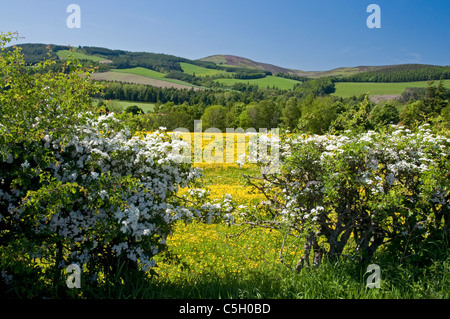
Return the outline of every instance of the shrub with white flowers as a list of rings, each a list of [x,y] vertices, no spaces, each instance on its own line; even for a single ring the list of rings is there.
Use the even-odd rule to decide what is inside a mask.
[[[359,134],[348,132],[342,135],[301,135],[283,136],[278,160],[281,165],[280,171],[260,176],[248,176],[248,182],[265,195],[267,199],[256,207],[242,211],[243,223],[253,227],[267,227],[286,230],[286,236],[302,236],[305,241],[303,253],[295,267],[300,269],[312,261],[319,265],[324,255],[332,259],[341,256],[368,262],[378,247],[385,245],[391,253],[402,259],[418,253],[423,242],[433,236],[450,235],[450,138],[433,134],[429,128],[423,126],[414,133],[400,126],[380,132],[371,131]],[[261,162],[261,167],[268,164]]]
[[[106,115],[92,108],[91,94],[99,90],[89,79],[89,72],[84,72],[72,60],[66,66],[68,72],[47,72],[46,67],[54,62],[48,61],[42,62],[29,69],[24,62],[19,49],[7,50],[3,46],[14,38],[14,34],[1,34],[0,50],[0,249],[2,277],[26,293],[33,293],[36,282],[49,281],[60,287],[66,285],[62,273],[69,264],[76,263],[90,276],[82,276],[93,279],[101,273],[105,275],[117,275],[118,271],[147,271],[155,265],[153,257],[164,248],[175,221],[200,217],[211,221],[220,205],[211,204],[196,193],[191,194],[191,201],[176,195],[179,188],[189,186],[200,176],[200,172],[184,161],[179,150],[185,148],[184,143],[162,130],[149,134],[139,134],[133,115]]]

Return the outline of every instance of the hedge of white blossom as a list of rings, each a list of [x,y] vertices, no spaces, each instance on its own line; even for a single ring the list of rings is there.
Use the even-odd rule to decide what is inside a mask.
[[[325,255],[331,259],[343,256],[368,262],[379,247],[383,246],[401,260],[419,252],[424,242],[433,236],[440,238],[450,235],[450,138],[433,133],[426,124],[414,132],[400,126],[379,132],[371,131],[359,134],[348,133],[340,135],[297,135],[285,136],[280,143],[280,152],[275,161],[280,168],[279,172],[247,177],[248,181],[266,196],[267,200],[252,208],[241,210],[240,221],[250,227],[268,227],[284,230],[287,236],[299,236],[305,240],[303,253],[294,268],[299,269],[310,263],[319,264]],[[259,160],[261,167],[267,166],[267,158]],[[283,246],[279,256],[283,262]]]
[[[197,218],[206,221],[219,221],[221,205],[233,209],[229,197],[213,203],[194,190],[185,196],[177,196],[178,188],[192,186],[201,173],[184,160],[181,150],[187,147],[183,142],[161,129],[151,134],[139,134],[135,116],[108,114],[92,108],[91,95],[99,90],[89,79],[90,73],[81,69],[74,59],[67,63],[63,72],[49,72],[45,69],[54,62],[46,61],[29,68],[25,63],[19,49],[6,50],[4,46],[14,38],[14,34],[0,34],[0,223],[1,286],[7,282],[6,291],[12,287],[32,296],[39,282],[50,283],[58,287],[65,287],[64,272],[69,264],[78,264],[85,274],[82,278],[95,283],[101,273],[107,281],[125,271],[146,272],[156,265],[153,257],[165,248],[167,235],[171,234],[175,221]]]

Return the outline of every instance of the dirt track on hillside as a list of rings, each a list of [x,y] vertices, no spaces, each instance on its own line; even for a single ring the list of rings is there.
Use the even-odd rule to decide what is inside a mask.
[[[402,95],[372,95],[374,96],[369,96],[370,100],[374,102],[374,103],[378,103],[384,101],[389,101],[398,99]]]
[[[144,76],[138,75],[130,74],[115,72],[107,72],[95,73],[90,77],[94,80],[112,81],[116,81],[128,83],[149,85],[157,87],[166,88],[188,89],[192,89],[191,86],[179,84],[161,80],[153,79]],[[198,90],[200,88],[194,88],[194,90]]]

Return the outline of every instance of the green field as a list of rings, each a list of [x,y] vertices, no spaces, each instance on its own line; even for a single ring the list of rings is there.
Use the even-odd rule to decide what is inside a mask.
[[[127,107],[135,105],[141,108],[144,112],[144,113],[153,112],[155,107],[155,104],[151,103],[139,102],[130,101],[118,100],[105,100],[105,102],[107,106],[110,111],[122,111],[126,109]],[[93,101],[93,105],[96,106],[99,102],[103,100],[104,99],[94,99]]]
[[[271,76],[266,76],[265,78],[257,79],[244,80],[238,79],[219,79],[215,81],[231,87],[234,83],[244,83],[255,84],[262,88],[269,86],[271,88],[274,86],[280,89],[293,89],[294,85],[300,83],[299,81],[278,77]]]
[[[210,69],[202,67],[188,63],[185,63],[181,62],[180,65],[183,70],[183,72],[191,75],[195,74],[195,76],[213,76],[219,74],[227,74],[227,72],[215,69]]]
[[[125,110],[127,107],[135,105],[142,109],[144,113],[153,112],[155,107],[156,106],[152,103],[148,103],[129,101],[116,100],[112,100],[110,101],[106,101],[106,103],[109,109],[113,110],[117,109],[118,110]]]
[[[72,52],[68,50],[59,50],[61,51],[57,51],[56,53],[60,59],[65,60],[69,59],[69,55],[73,54],[74,58],[79,59],[79,60],[84,59],[94,61],[96,62],[104,60],[106,59],[92,55],[87,55],[83,53],[77,52],[76,51]]]
[[[356,82],[341,82],[335,83],[336,91],[333,95],[338,96],[345,97],[358,96],[362,94],[368,93],[371,95],[398,95],[402,94],[406,87],[411,87],[418,88],[423,87],[427,87],[428,81],[420,81],[418,82],[410,82],[388,83],[378,83]],[[445,87],[450,88],[450,80],[444,80]]]
[[[115,72],[131,74],[143,76],[150,78],[164,81],[178,84],[185,85],[193,87],[194,85],[187,82],[182,81],[174,79],[166,78],[164,73],[159,72],[145,68],[141,67],[136,67],[134,68],[122,69],[118,69],[110,70]]]

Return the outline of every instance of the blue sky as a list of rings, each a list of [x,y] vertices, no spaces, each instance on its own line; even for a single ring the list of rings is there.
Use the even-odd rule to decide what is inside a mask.
[[[0,32],[17,31],[23,38],[16,43],[47,43],[78,46],[99,46],[115,49],[164,53],[195,59],[215,54],[230,54],[246,57],[253,60],[301,70],[325,70],[345,66],[376,65],[415,63],[450,65],[450,0],[444,0],[257,0],[175,0],[143,1],[129,0],[125,1],[107,0],[16,0],[2,2],[0,13]],[[81,29],[69,29],[66,25],[67,14],[66,9],[71,2],[81,7]],[[369,15],[366,11],[368,5],[374,3],[381,7],[381,29],[369,29],[365,23]]]

